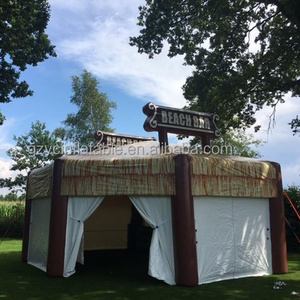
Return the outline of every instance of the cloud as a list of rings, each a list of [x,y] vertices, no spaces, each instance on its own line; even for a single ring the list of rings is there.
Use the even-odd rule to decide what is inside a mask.
[[[295,162],[294,160],[292,163],[288,164],[282,168],[284,186],[293,185],[299,185],[300,177],[300,159],[299,159]]]
[[[270,117],[273,111],[273,107],[265,107],[261,110],[256,113],[256,117],[257,121],[255,125],[251,128],[246,131],[250,133],[254,132],[254,126],[261,125],[261,130],[255,134],[256,138],[259,138],[268,142],[269,143],[289,143],[285,145],[288,147],[288,144],[292,144],[300,142],[298,137],[293,135],[291,128],[289,124],[291,121],[297,114],[300,110],[300,98],[293,98],[288,95],[285,98],[285,103],[279,103],[276,109],[274,123],[271,119],[270,128],[268,132]]]
[[[9,159],[0,157],[0,178],[7,178],[11,177],[14,178],[17,174],[19,172],[14,171],[10,171],[10,169],[12,165],[12,161]],[[7,188],[0,188],[0,195],[5,195],[9,193],[11,191]]]
[[[6,178],[15,176],[15,172],[14,171],[10,171],[10,169],[12,165],[12,161],[8,159],[2,158],[0,156],[0,178]]]
[[[191,74],[192,68],[182,65],[183,61],[182,57],[169,58],[165,49],[162,54],[150,60],[147,55],[137,53],[137,48],[129,46],[129,37],[138,34],[138,29],[136,25],[138,12],[137,8],[141,1],[135,1],[135,4],[126,5],[121,1],[112,1],[108,2],[100,1],[89,1],[90,7],[89,17],[85,16],[84,23],[80,22],[76,23],[69,20],[69,24],[72,24],[72,33],[67,36],[60,33],[62,38],[56,41],[58,56],[69,60],[75,61],[96,75],[103,79],[110,80],[123,89],[128,94],[144,100],[145,102],[151,100],[160,104],[171,105],[177,107],[183,107],[186,103],[182,94],[182,87],[186,78]],[[56,1],[52,1],[54,7],[56,5],[65,9],[70,9],[73,13],[73,18],[80,14],[84,14],[86,9],[76,11],[76,8],[71,8],[71,2],[60,4]],[[68,26],[63,29],[69,32]],[[60,29],[65,27],[60,26]]]
[[[14,147],[14,145],[9,142],[8,142],[11,132],[13,128],[16,124],[17,123],[15,119],[13,118],[8,118],[4,123],[4,124],[0,126],[0,178],[4,178],[13,177],[13,179],[16,175],[18,173],[14,171],[10,171],[11,165],[12,167],[12,162],[8,157],[6,154],[7,150]],[[5,195],[10,192],[8,188],[1,188],[0,191],[0,195]]]
[[[279,103],[276,108],[274,122],[273,122],[271,118],[269,137],[276,135],[277,138],[284,139],[288,139],[292,136],[292,132],[289,124],[293,118],[295,118],[297,114],[300,110],[300,98],[291,97],[289,93],[285,98],[285,103]],[[265,137],[269,126],[270,118],[271,114],[272,116],[273,108],[271,107],[264,107],[263,109],[256,113],[257,124],[261,125],[262,129],[259,133],[260,136]]]
[[[11,130],[15,125],[16,124],[16,120],[13,118],[8,118],[4,123],[4,124],[0,126],[0,157],[2,156],[6,156],[6,151],[15,146],[9,142],[8,141],[10,136]]]
[[[289,94],[285,98],[285,103],[278,104],[275,116],[275,123],[272,124],[270,132],[268,132],[269,118],[273,110],[271,107],[265,107],[256,114],[257,124],[263,125],[262,126],[261,130],[255,134],[255,138],[266,141],[266,144],[262,147],[259,150],[265,160],[275,161],[281,164],[284,186],[295,184],[300,186],[300,151],[299,153],[300,145],[300,140],[299,136],[293,136],[289,123],[296,115],[300,110],[300,98],[292,98]],[[253,127],[246,131],[249,133],[253,133]]]

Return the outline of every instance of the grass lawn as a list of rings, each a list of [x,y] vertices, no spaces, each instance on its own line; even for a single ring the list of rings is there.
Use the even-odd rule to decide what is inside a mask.
[[[300,254],[293,254],[289,256],[289,273],[285,275],[277,275],[224,281],[215,283],[202,285],[195,288],[185,288],[167,285],[147,275],[147,256],[142,254],[135,256],[129,256],[124,252],[104,252],[100,254],[90,253],[86,259],[86,266],[77,268],[77,273],[69,278],[48,278],[45,273],[27,264],[21,263],[21,240],[5,239],[0,246],[0,299],[29,299],[33,300],[46,299],[102,299],[109,300],[160,299],[167,300],[186,299],[190,300],[195,299],[252,299],[256,300],[263,299],[298,299],[290,295],[292,291],[300,292]],[[280,290],[273,290],[273,283],[280,280],[288,284]]]

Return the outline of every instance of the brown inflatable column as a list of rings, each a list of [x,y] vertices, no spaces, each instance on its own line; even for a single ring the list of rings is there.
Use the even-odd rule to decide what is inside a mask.
[[[23,233],[22,252],[22,260],[23,262],[27,262],[28,260],[28,255],[29,237],[30,230],[31,214],[31,201],[30,199],[26,199],[25,208],[24,230]]]
[[[27,263],[28,261],[28,257],[29,237],[30,232],[31,212],[31,199],[28,199],[29,183],[29,178],[31,171],[28,174],[27,178],[26,193],[25,207],[24,226],[23,232],[22,247],[22,261]]]
[[[285,220],[282,183],[281,170],[280,165],[276,163],[272,163],[276,170],[277,178],[277,197],[269,199],[270,222],[271,232],[272,254],[272,268],[274,274],[280,274],[288,272],[287,261],[286,233],[285,232]]]
[[[172,197],[173,230],[174,250],[175,272],[176,285],[187,286],[198,286],[198,280],[197,256],[196,243],[193,199],[191,189],[190,160],[188,155],[178,155],[174,157],[175,163],[175,183],[176,195]]]
[[[47,274],[50,276],[59,277],[63,276],[64,269],[65,247],[66,231],[67,219],[68,197],[60,195],[61,187],[61,183],[63,164],[63,160],[59,159],[54,161],[53,178],[52,198],[51,207],[50,223],[49,242],[48,252],[47,267]]]

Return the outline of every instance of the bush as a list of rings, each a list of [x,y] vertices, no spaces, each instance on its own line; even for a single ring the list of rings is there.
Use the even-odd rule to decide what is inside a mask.
[[[288,200],[286,196],[284,197],[285,213],[286,219],[287,219],[293,230],[300,239],[300,221],[297,216]],[[300,252],[300,244],[296,238],[294,234],[288,224],[286,222],[286,229],[287,247],[289,252]],[[300,212],[300,187],[294,186],[290,186],[285,190],[289,197],[292,201],[298,212],[299,214]]]
[[[23,202],[0,202],[0,238],[5,237],[21,238],[23,234],[23,230],[25,210],[25,203]]]

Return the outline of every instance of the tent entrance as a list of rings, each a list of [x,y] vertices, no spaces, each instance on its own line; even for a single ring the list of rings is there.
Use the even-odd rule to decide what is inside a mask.
[[[107,196],[93,213],[84,223],[84,261],[85,267],[90,271],[94,271],[101,275],[111,275],[122,272],[129,276],[140,278],[141,276],[146,279],[149,260],[149,251],[153,229],[145,222],[130,200],[128,196]],[[78,270],[84,270],[80,266]]]
[[[100,283],[102,279],[103,280],[108,281],[115,279],[121,278],[125,281],[139,282],[143,282],[151,280],[148,274],[149,255],[147,251],[131,251],[119,249],[113,250],[93,250],[85,251],[85,262],[84,266],[79,264],[75,269],[82,275],[86,274],[93,275],[98,278]]]
[[[174,261],[171,201],[171,197],[139,197],[131,196],[125,197],[116,196],[110,197],[102,198],[99,207],[95,208],[89,218],[85,219],[85,236],[81,245],[85,244],[86,251],[91,250],[123,250],[134,257],[138,257],[140,253],[146,252],[149,263],[147,263],[149,275],[170,284],[175,284],[175,276]],[[80,263],[80,252],[77,259]],[[145,222],[147,222],[151,227],[150,229]],[[141,215],[144,221],[143,222],[139,214]],[[93,200],[87,198],[86,201]],[[131,207],[133,203],[135,208]]]
[[[152,229],[143,219],[130,200],[127,196],[107,196],[91,216],[85,221],[84,228],[84,251],[97,250],[122,250],[126,249],[133,251],[140,250],[149,251],[152,233]]]

